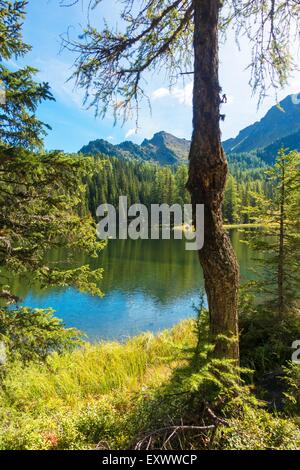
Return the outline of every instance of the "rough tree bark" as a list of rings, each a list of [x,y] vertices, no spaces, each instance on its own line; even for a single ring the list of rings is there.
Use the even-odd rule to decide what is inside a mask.
[[[238,305],[239,267],[230,240],[223,227],[222,214],[222,205],[227,173],[227,161],[221,144],[220,125],[220,90],[218,74],[219,64],[218,35],[218,24],[220,4],[219,0],[194,0],[194,82],[193,105],[193,133],[190,154],[189,176],[188,187],[192,200],[192,204],[205,204],[205,237],[204,246],[199,252],[199,257],[203,270],[208,300],[211,330],[212,335],[222,334],[235,336],[236,340],[231,342],[217,341],[215,350],[215,354],[220,357],[228,357],[238,360],[239,356],[238,335]]]

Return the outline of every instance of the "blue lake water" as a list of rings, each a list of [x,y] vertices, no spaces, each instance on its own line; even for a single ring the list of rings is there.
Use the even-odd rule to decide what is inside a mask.
[[[89,262],[95,267],[100,266],[104,268],[104,278],[100,285],[105,295],[103,299],[79,292],[72,288],[60,289],[56,288],[42,289],[23,279],[14,278],[12,283],[14,291],[22,297],[22,305],[38,308],[53,307],[57,316],[63,319],[66,326],[75,327],[84,332],[91,341],[102,339],[121,339],[146,331],[156,332],[172,326],[182,319],[196,315],[193,306],[198,305],[200,300],[200,293],[203,288],[203,279],[196,252],[186,252],[184,240],[119,240],[111,241],[98,260],[89,260],[83,255],[76,255],[74,265]],[[241,236],[237,231],[231,231],[231,238],[240,262],[242,279],[246,280],[254,276],[251,270],[253,263],[248,246],[240,242]],[[66,253],[62,250],[48,254],[51,260],[57,261],[66,257]]]

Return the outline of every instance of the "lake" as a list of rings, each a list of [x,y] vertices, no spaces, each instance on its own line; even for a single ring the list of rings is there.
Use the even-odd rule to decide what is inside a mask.
[[[110,339],[121,340],[144,331],[156,332],[172,326],[180,320],[196,315],[193,306],[199,305],[201,288],[203,290],[203,279],[196,252],[185,251],[185,240],[111,240],[98,260],[90,260],[80,254],[76,256],[76,264],[90,262],[95,267],[102,266],[105,271],[101,287],[105,294],[105,298],[96,298],[90,295],[81,293],[72,288],[53,288],[41,289],[20,278],[14,278],[11,283],[12,291],[22,298],[22,305],[38,308],[52,307],[58,317],[63,319],[66,326],[75,327],[87,334],[89,340]],[[240,263],[242,282],[255,276],[252,271],[253,261],[249,247],[241,242],[242,234],[235,230],[230,230],[230,236]],[[48,253],[49,260],[53,262],[66,257],[64,250]]]

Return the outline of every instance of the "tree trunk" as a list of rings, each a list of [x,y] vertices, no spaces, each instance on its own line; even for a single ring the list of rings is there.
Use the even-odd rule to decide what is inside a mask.
[[[218,55],[218,30],[219,0],[194,0],[194,81],[193,104],[193,133],[189,161],[190,159],[188,188],[190,192],[193,204],[205,204],[205,235],[204,246],[199,252],[199,257],[203,270],[208,301],[210,318],[211,332],[214,336],[220,334],[236,337],[235,341],[229,343],[220,340],[216,342],[215,354],[220,357],[239,358],[238,334],[238,306],[239,270],[237,261],[230,240],[223,228],[222,213],[222,205],[227,173],[227,160],[221,145],[220,124],[220,91],[218,75],[219,62]]]

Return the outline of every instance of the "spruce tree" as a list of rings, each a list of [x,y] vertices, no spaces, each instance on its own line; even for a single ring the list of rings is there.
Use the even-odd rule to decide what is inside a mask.
[[[85,251],[94,257],[103,247],[103,242],[97,241],[94,220],[85,213],[85,187],[82,180],[95,171],[100,171],[100,166],[92,160],[75,157],[69,157],[58,152],[49,153],[40,150],[47,126],[38,120],[35,114],[38,104],[45,99],[53,99],[48,84],[35,82],[34,77],[36,70],[29,66],[12,72],[0,62],[0,76],[4,89],[0,106],[0,291],[0,297],[9,303],[19,300],[8,285],[4,270],[21,273],[24,278],[29,271],[43,285],[73,285],[80,289],[100,296],[101,292],[97,283],[102,278],[102,269],[92,271],[88,265],[66,270],[47,265],[44,260],[45,254],[50,248],[62,246]],[[22,26],[25,15],[26,1],[16,1],[0,0],[0,61],[21,58],[30,50],[30,46],[24,43],[22,37]]]
[[[45,100],[54,100],[48,83],[39,83],[35,81],[35,76],[38,71],[30,65],[13,71],[3,64],[3,60],[16,59],[22,57],[31,49],[30,45],[23,42],[22,35],[22,26],[25,16],[25,9],[28,1],[16,1],[0,0],[0,81],[2,89],[2,98],[0,101],[0,142],[13,146],[19,146],[25,148],[34,148],[42,145],[42,140],[50,126],[40,121],[35,115],[38,104]]]
[[[300,154],[295,151],[287,153],[283,148],[278,154],[274,166],[265,173],[272,184],[273,190],[272,198],[268,198],[261,194],[252,194],[256,201],[256,206],[248,210],[252,222],[264,226],[262,230],[248,231],[250,242],[255,252],[264,254],[262,261],[263,267],[263,278],[259,285],[264,295],[264,305],[272,311],[277,310],[279,318],[283,318],[285,314],[295,309],[299,300],[299,289],[300,275],[299,271],[300,261],[300,207],[299,203],[300,175]]]
[[[239,200],[236,180],[232,175],[228,175],[224,196],[223,210],[223,214],[225,221],[231,224],[237,223],[239,220]]]

